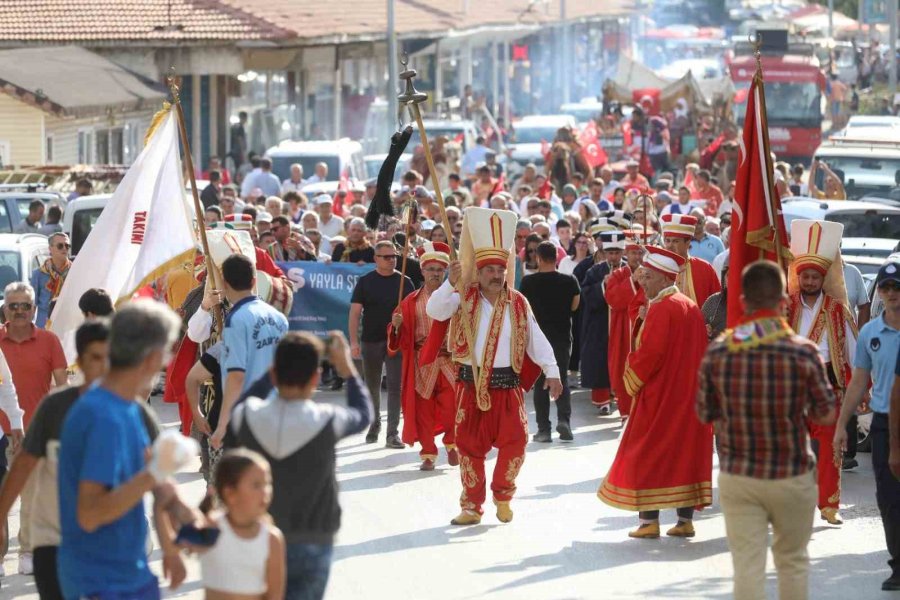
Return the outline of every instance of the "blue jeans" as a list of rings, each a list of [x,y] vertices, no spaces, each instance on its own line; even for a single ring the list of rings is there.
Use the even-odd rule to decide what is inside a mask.
[[[81,596],[80,600],[160,600],[160,593],[158,581],[154,578],[153,580],[144,586],[135,590],[126,592],[120,591],[109,591],[93,593],[85,596]]]
[[[332,544],[313,544],[295,543],[287,544],[286,551],[287,578],[286,585],[285,600],[321,600],[324,595],[330,572],[333,548]]]

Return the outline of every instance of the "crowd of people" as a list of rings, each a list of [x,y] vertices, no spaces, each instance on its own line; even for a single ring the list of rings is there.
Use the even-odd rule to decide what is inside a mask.
[[[305,185],[335,177],[323,163],[308,179],[296,164],[283,182],[273,174],[271,160],[253,155],[233,173],[214,159],[200,175],[210,183],[201,191],[210,260],[198,257],[165,273],[146,295],[118,310],[104,290],[88,290],[78,307],[87,319],[76,334],[78,374],[74,384],[58,337],[46,329],[71,264],[69,238],[48,229],[49,259],[33,272],[30,283],[13,283],[4,292],[5,325],[0,331],[0,408],[11,462],[0,492],[0,518],[20,499],[19,572],[34,575],[41,598],[159,598],[159,585],[147,566],[148,526],[141,497],[154,493],[153,523],[163,551],[164,573],[174,588],[185,578],[183,548],[199,551],[205,589],[268,598],[322,598],[330,571],[334,536],[340,527],[335,447],[342,438],[366,431],[365,440],[394,450],[420,444],[420,470],[432,471],[439,461],[438,434],[449,465],[460,470],[459,526],[481,523],[488,486],[484,457],[499,449],[490,488],[498,520],[512,521],[516,479],[524,464],[529,438],[526,392],[532,390],[538,445],[575,440],[573,389],[585,389],[598,418],[626,425],[598,498],[613,507],[639,513],[631,538],[652,539],[660,536],[660,509],[677,509],[669,537],[695,536],[694,511],[712,503],[712,453],[719,452],[719,488],[735,570],[735,598],[761,598],[768,524],[773,526],[781,598],[807,598],[807,552],[816,506],[822,519],[840,525],[840,472],[857,466],[853,443],[858,404],[876,413],[872,427],[877,496],[893,570],[883,589],[900,589],[900,443],[891,402],[900,402],[893,373],[900,374],[900,260],[882,266],[875,283],[884,312],[874,316],[859,271],[839,260],[840,225],[818,221],[794,221],[788,279],[778,267],[761,260],[740,273],[744,318],[727,329],[729,250],[738,159],[737,131],[728,127],[705,145],[698,162],[680,167],[642,154],[617,164],[570,170],[565,180],[529,164],[518,178],[507,177],[482,137],[459,166],[429,188],[428,173],[407,169],[392,193],[375,182],[342,185],[334,194],[303,194]],[[290,283],[276,261],[375,264],[356,282],[348,314],[348,336],[334,331],[325,341],[289,329]],[[841,197],[840,179],[818,162],[807,177],[802,168],[776,162],[776,186],[782,192]],[[211,490],[202,507],[186,506],[170,477],[199,453]],[[179,404],[183,434],[160,430],[146,401],[166,366],[166,398]],[[313,402],[316,389],[346,389],[347,407]],[[60,215],[31,211],[24,226],[38,230],[58,223]],[[378,226],[366,224],[378,193],[387,193],[392,210],[376,215]],[[381,439],[381,395],[387,392],[387,428]],[[826,169],[826,190],[815,189],[815,170]]]

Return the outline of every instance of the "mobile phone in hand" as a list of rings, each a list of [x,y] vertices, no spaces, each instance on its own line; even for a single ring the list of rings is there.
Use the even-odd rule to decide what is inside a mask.
[[[191,524],[186,524],[181,527],[175,540],[175,544],[186,544],[201,547],[210,547],[215,545],[220,533],[219,528],[211,527],[199,528]]]

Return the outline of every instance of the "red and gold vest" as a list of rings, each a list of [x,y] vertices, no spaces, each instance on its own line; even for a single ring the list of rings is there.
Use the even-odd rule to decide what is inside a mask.
[[[852,371],[852,367],[849,363],[849,357],[845,355],[846,339],[845,324],[849,324],[851,331],[856,335],[856,328],[855,321],[847,308],[826,293],[818,312],[814,317],[812,327],[809,333],[806,337],[819,346],[823,335],[827,335],[832,367],[838,385],[842,390],[847,388]],[[795,332],[799,334],[802,313],[800,292],[796,292],[790,295],[790,303],[788,320]]]

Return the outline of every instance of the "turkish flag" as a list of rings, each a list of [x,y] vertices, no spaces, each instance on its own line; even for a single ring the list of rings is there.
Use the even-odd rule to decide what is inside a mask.
[[[731,239],[728,278],[727,325],[732,328],[742,316],[743,310],[740,300],[742,291],[741,280],[742,272],[747,265],[761,259],[771,260],[786,268],[790,256],[788,240],[781,207],[781,202],[775,189],[772,163],[770,155],[763,85],[761,77],[757,75],[751,84],[743,133],[740,142],[740,155],[735,184],[735,198],[732,209]]]
[[[540,152],[544,159],[545,163],[548,163],[550,160],[551,146],[546,140],[542,139],[541,144]]]
[[[584,158],[592,168],[606,164],[608,161],[608,157],[599,140],[596,126],[592,120],[579,137],[579,142],[582,146],[581,153]]]

